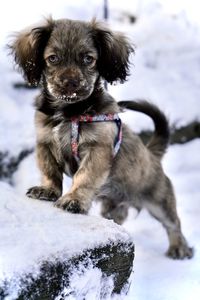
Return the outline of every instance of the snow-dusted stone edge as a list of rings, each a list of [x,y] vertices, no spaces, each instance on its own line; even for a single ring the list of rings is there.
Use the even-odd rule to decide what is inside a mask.
[[[0,210],[0,299],[13,300],[25,300],[66,299],[70,294],[77,299],[85,299],[90,294],[94,295],[94,299],[109,299],[113,293],[126,293],[129,287],[130,276],[132,272],[134,255],[134,245],[132,240],[128,233],[120,226],[111,221],[99,217],[78,215],[74,215],[60,210],[54,207],[52,203],[45,202],[23,198],[18,196],[12,187],[4,183],[0,183],[0,193],[1,193]]]
[[[110,243],[103,247],[100,246],[90,250],[84,251],[82,255],[64,259],[57,257],[53,262],[46,261],[42,262],[36,276],[36,274],[26,272],[19,277],[15,277],[3,280],[0,284],[0,299],[13,299],[28,300],[55,299],[60,297],[72,295],[76,297],[78,295],[82,292],[85,297],[91,292],[91,288],[98,292],[99,296],[97,299],[106,299],[111,295],[115,293],[119,294],[120,293],[127,294],[130,284],[129,279],[131,274],[134,255],[134,248],[133,244],[121,243],[120,242],[115,244]],[[92,274],[89,277],[90,283],[86,282],[81,283],[83,289],[81,292],[79,285],[84,276],[88,276],[87,272]],[[74,279],[70,279],[76,274],[76,279],[77,277],[75,284],[70,282]]]

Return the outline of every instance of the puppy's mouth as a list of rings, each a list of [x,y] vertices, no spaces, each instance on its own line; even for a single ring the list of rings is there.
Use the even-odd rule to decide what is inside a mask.
[[[78,97],[76,92],[73,93],[69,95],[64,94],[58,95],[57,94],[56,99],[66,101],[64,102],[71,103],[75,101],[78,101]]]
[[[60,89],[58,90],[50,85],[49,83],[47,86],[49,92],[53,98],[54,98],[59,101],[63,103],[61,104],[68,104],[81,101],[85,99],[91,94],[92,90],[93,89],[89,87],[75,91],[69,91],[66,89]]]

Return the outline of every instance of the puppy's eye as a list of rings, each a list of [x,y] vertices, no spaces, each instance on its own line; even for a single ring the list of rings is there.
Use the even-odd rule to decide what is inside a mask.
[[[57,64],[59,61],[59,57],[56,55],[51,55],[46,59],[52,64]]]
[[[85,55],[83,58],[83,62],[85,65],[89,65],[93,63],[95,59],[93,56],[89,55]]]

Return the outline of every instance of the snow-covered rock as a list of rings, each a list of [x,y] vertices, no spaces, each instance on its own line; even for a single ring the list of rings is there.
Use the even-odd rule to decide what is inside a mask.
[[[15,190],[5,183],[0,182],[0,188],[1,198],[0,207],[0,299],[35,299],[63,299],[64,296],[71,295],[75,297],[69,299],[90,299],[87,294],[97,295],[92,299],[108,299],[113,292],[119,293],[123,288],[126,292],[128,288],[128,280],[131,273],[134,254],[134,249],[133,242],[126,230],[113,222],[99,217],[79,215],[74,215],[58,209],[54,207],[52,203],[33,200],[17,195]]]

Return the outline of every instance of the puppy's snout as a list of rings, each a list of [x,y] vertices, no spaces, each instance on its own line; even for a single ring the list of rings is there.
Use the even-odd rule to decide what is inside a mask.
[[[74,90],[78,88],[80,84],[80,79],[74,78],[68,78],[63,81],[63,82],[66,88],[71,89],[69,90]]]
[[[75,92],[79,87],[81,83],[81,81],[78,75],[74,75],[74,76],[67,74],[63,74],[59,76],[59,79],[60,83],[64,89],[66,89],[71,92]]]

